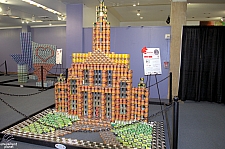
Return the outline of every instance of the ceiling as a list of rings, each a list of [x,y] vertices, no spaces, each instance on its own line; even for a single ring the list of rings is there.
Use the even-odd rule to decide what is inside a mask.
[[[108,8],[108,11],[112,14],[121,22],[127,22],[150,21],[165,21],[170,13],[170,0],[105,0],[105,4]],[[39,7],[34,6],[27,3],[21,0],[0,0],[0,7],[2,8],[2,12],[0,12],[0,27],[13,27],[22,25],[22,20],[29,22],[30,26],[40,26],[47,25],[50,23],[54,25],[65,25],[67,20],[59,20],[56,14],[47,11]],[[220,21],[221,17],[225,17],[225,0],[188,0],[187,13],[187,21]],[[87,7],[93,8],[99,4],[99,0],[32,0],[42,5],[46,6],[59,12],[66,16],[66,4],[83,4]],[[11,15],[4,15],[7,13],[7,9],[11,9]],[[34,16],[36,22],[32,22],[32,16]],[[140,10],[140,16],[136,15],[138,10]],[[144,19],[139,19],[141,15]],[[133,6],[134,3],[137,6]],[[19,17],[16,20],[15,17]]]

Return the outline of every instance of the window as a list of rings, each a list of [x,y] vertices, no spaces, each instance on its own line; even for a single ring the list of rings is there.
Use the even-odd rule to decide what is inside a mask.
[[[107,118],[111,118],[111,113],[112,109],[111,111],[112,105],[112,94],[110,93],[106,93],[106,116]]]
[[[65,112],[68,112],[68,107],[65,107]]]
[[[127,84],[126,82],[120,82],[120,98],[126,98],[127,96],[126,92],[127,88],[126,90]]]
[[[137,114],[135,114],[134,117],[135,121],[137,118]]]
[[[112,86],[112,82],[113,84],[112,79],[112,72],[113,74],[112,70],[108,70],[108,74],[107,81],[108,86]]]
[[[97,87],[97,85],[102,85],[102,71],[100,70],[94,70],[94,83]]]
[[[142,110],[145,110],[145,105],[142,105]]]
[[[97,118],[101,117],[101,93],[97,92],[94,92],[93,95],[93,117]]]
[[[126,114],[126,104],[120,104],[120,114]]]
[[[77,89],[76,80],[70,80],[70,92],[71,90],[70,94],[76,94],[77,93]]]
[[[138,94],[134,94],[135,98],[138,98]]]
[[[60,106],[58,106],[58,111],[62,111],[62,107]]]
[[[73,101],[72,99],[70,104],[72,106],[70,107],[72,110],[76,110],[77,106],[77,101],[73,99]]]
[[[88,85],[89,83],[89,70],[84,70],[84,85]]]
[[[73,85],[77,84],[76,83],[76,80],[70,80],[70,84]]]
[[[84,106],[84,116],[87,116],[88,114],[88,92],[84,91],[86,92],[83,92]]]

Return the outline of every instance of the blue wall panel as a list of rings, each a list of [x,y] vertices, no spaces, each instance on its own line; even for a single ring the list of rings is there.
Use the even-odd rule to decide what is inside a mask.
[[[82,52],[83,46],[83,4],[67,4],[67,18],[66,25],[66,44],[67,48],[66,55],[67,59],[66,60],[66,67],[70,67],[72,60],[72,55],[70,55],[74,52]]]
[[[8,71],[11,72],[17,72],[17,65],[15,61],[11,58],[11,54],[21,54],[20,36],[21,29],[6,29],[4,30],[0,30],[0,64],[2,64],[6,59],[8,66]],[[1,66],[0,69],[0,71],[4,71],[5,73],[5,69],[4,66]]]

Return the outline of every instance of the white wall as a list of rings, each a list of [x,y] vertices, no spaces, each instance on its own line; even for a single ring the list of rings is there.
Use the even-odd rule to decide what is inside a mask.
[[[191,26],[199,26],[200,25],[200,21],[187,21],[186,25]]]

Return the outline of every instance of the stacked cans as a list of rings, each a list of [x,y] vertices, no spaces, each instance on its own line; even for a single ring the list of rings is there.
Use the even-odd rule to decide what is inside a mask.
[[[43,82],[43,87],[50,87],[54,85],[54,81],[48,80],[50,81],[47,81]],[[41,87],[42,87],[42,82],[36,82],[36,86]]]
[[[43,81],[42,80],[42,78],[45,83],[47,76],[47,75],[50,70],[51,70],[54,65],[55,64],[46,64],[34,63],[33,66],[35,70],[34,72],[33,72],[36,77],[37,75],[38,81],[39,82]],[[43,79],[42,77],[41,70],[41,66],[43,66]]]
[[[144,119],[145,122],[147,122],[148,112],[148,99],[149,93],[148,89],[144,88],[132,88],[132,92],[131,113],[131,119],[138,120]]]
[[[88,55],[92,53],[73,53],[72,56],[72,62],[75,63],[81,63],[85,62],[86,58],[90,56],[91,55]]]
[[[98,50],[100,50],[105,53],[110,53],[110,23],[108,22],[96,22],[95,24],[94,22],[93,33],[93,51]]]
[[[78,115],[79,118],[85,120],[89,119],[100,121],[126,121],[124,122],[143,119],[148,116],[148,98],[149,96],[148,89],[144,88],[132,88],[132,77],[133,72],[130,68],[130,54],[116,54],[110,52],[110,25],[107,21],[107,9],[104,5],[104,1],[100,1],[100,5],[96,9],[96,21],[93,28],[93,51],[86,53],[73,53],[72,56],[73,56],[71,68],[68,69],[68,78],[67,82],[68,90],[66,98],[68,97],[68,110],[70,114]],[[61,94],[56,94],[56,100],[59,96]],[[61,86],[56,86],[56,92],[59,87]]]
[[[19,64],[17,65],[18,71],[17,69],[18,73],[17,76],[18,74],[18,82],[22,83],[26,83],[28,79],[28,75],[27,64]]]
[[[34,42],[32,43],[33,59],[33,66],[35,70],[34,71],[34,76],[35,74],[38,78],[39,83],[43,79],[44,82],[45,82],[48,73],[56,63],[56,47],[55,45],[45,44],[39,44]],[[40,69],[42,65],[43,67],[43,78],[42,77],[41,71]]]
[[[63,112],[68,112],[69,110],[68,94],[67,93],[68,91],[68,87],[66,83],[62,82],[59,82],[55,84],[55,107],[56,111]]]
[[[130,61],[130,55],[128,54],[121,54],[109,53],[111,54],[106,54],[107,56],[111,58],[114,63],[124,65],[122,64],[126,65],[129,65]]]
[[[31,33],[29,32],[27,33],[20,33],[20,38],[21,48],[22,54],[12,54],[11,56],[15,61],[17,64],[22,65],[27,65],[29,71],[32,67],[32,48]]]
[[[96,7],[96,21],[93,26],[93,51],[100,50],[105,53],[110,53],[110,24],[107,20],[107,8],[108,7],[104,6],[104,2],[100,2],[100,5]]]
[[[127,65],[113,64],[103,64],[77,63],[73,63],[69,69],[69,75],[67,83],[68,89],[68,110],[70,114],[78,115],[82,119],[97,119],[115,121],[115,120],[122,121],[138,120],[146,118],[148,115],[148,98],[149,94],[148,89],[144,88],[132,88],[132,70],[129,69]],[[147,119],[144,120],[147,121]]]

